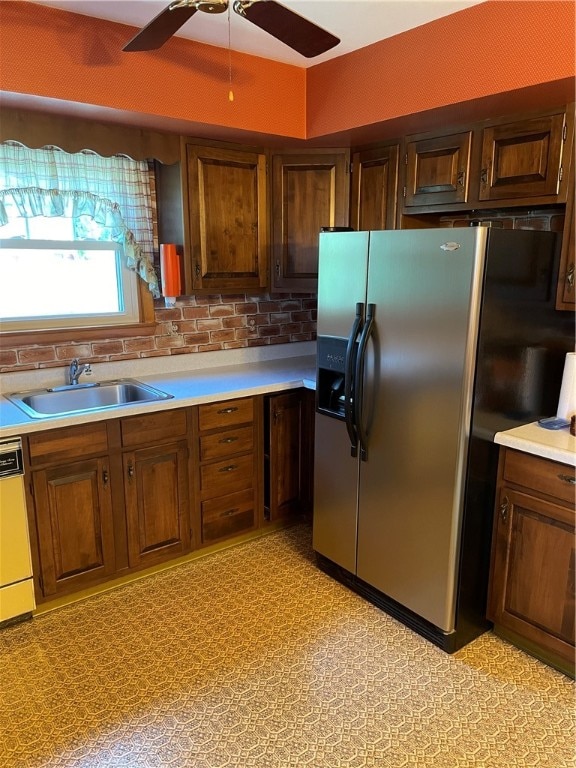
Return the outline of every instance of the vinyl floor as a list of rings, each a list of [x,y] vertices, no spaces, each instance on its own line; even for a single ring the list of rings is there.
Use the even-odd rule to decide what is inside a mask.
[[[420,768],[564,768],[575,765],[574,682],[488,633],[450,657],[316,569],[307,525],[298,525],[191,562],[0,631],[0,767],[9,768],[347,768],[416,766]]]

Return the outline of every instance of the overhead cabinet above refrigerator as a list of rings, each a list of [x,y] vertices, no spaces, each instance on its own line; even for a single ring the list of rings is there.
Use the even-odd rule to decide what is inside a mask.
[[[557,241],[554,233],[494,230],[482,228],[332,233],[320,234],[317,397],[313,543],[321,567],[451,653],[487,628],[485,611],[489,549],[497,456],[493,433],[552,413],[556,377],[560,378],[562,358],[572,342],[572,321],[554,310],[554,272],[557,268]]]

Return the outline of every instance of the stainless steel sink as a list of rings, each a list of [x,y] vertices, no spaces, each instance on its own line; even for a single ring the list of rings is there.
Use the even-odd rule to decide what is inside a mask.
[[[32,418],[44,418],[111,409],[135,403],[151,402],[169,399],[173,396],[136,380],[123,379],[96,383],[88,383],[10,394],[5,397]]]

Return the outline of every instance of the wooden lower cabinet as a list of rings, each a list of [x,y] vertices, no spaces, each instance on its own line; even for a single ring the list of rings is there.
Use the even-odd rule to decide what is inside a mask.
[[[43,595],[47,597],[82,589],[95,581],[111,575],[115,569],[115,561],[111,497],[107,459],[100,457],[82,461],[77,461],[32,472],[32,486],[36,513],[37,531],[40,565],[39,579]]]
[[[272,522],[282,518],[309,512],[312,504],[312,479],[314,412],[314,393],[303,389],[272,395],[266,397],[265,428],[265,513],[266,519]]]
[[[198,450],[199,461],[196,468],[196,478],[200,499],[200,523],[202,544],[208,545],[255,529],[261,522],[262,497],[261,448],[261,398],[249,397],[203,405],[198,407]]]
[[[28,506],[37,601],[82,589],[95,582],[104,580],[113,574],[116,566],[110,465],[108,451],[108,436],[105,422],[44,431],[29,436],[25,442],[26,452],[27,502]]]
[[[124,454],[123,458],[129,566],[133,567],[148,566],[182,555],[190,548],[190,514],[188,474],[188,448],[185,440],[176,443],[138,449]]]
[[[495,623],[495,631],[540,658],[574,677],[575,631],[575,558],[574,467],[504,448],[501,454],[499,472],[499,487],[496,506],[488,612],[488,618]]]

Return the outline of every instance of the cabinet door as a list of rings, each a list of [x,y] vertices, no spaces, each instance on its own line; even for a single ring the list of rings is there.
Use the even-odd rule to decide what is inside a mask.
[[[572,174],[565,214],[565,224],[563,230],[563,237],[558,284],[556,308],[560,310],[574,310],[576,306],[575,273],[576,256],[575,251],[575,198],[574,175]]]
[[[398,144],[377,149],[358,152],[353,155],[352,172],[351,226],[358,231],[395,229],[398,174]]]
[[[468,186],[471,139],[471,131],[407,142],[406,166],[405,207],[414,206],[459,203],[465,203],[468,198]]]
[[[288,515],[307,511],[311,503],[311,470],[313,451],[313,410],[306,392],[297,391],[285,394],[268,397],[268,421],[267,450],[266,506],[270,522]]]
[[[180,555],[187,551],[190,545],[190,508],[188,496],[187,445],[183,441],[173,444],[141,449],[125,454],[123,460],[128,539],[129,563],[131,567],[152,565]]]
[[[273,188],[272,207],[273,229],[273,256],[272,285],[273,289],[301,291],[314,291],[317,287],[318,261],[318,237],[322,227],[348,226],[349,184],[349,152],[345,150],[317,150],[307,153],[273,155]]]
[[[32,484],[35,507],[41,573],[40,578],[42,590],[45,597],[80,589],[113,573],[115,569],[112,506],[108,464],[104,458],[97,458],[32,472]]]
[[[205,289],[217,292],[241,291],[267,287],[267,254],[268,240],[267,225],[266,162],[265,155],[256,152],[191,145],[187,145],[189,227],[191,248],[191,263],[185,265],[186,283],[192,289]]]
[[[503,486],[500,492],[496,518],[495,537],[488,611],[488,618],[526,640],[572,664],[574,659],[574,564],[575,550],[573,510]]]
[[[551,197],[558,195],[563,144],[565,137],[565,115],[561,113],[544,117],[505,124],[485,128],[483,132],[481,169],[479,199],[484,201],[520,198]]]

